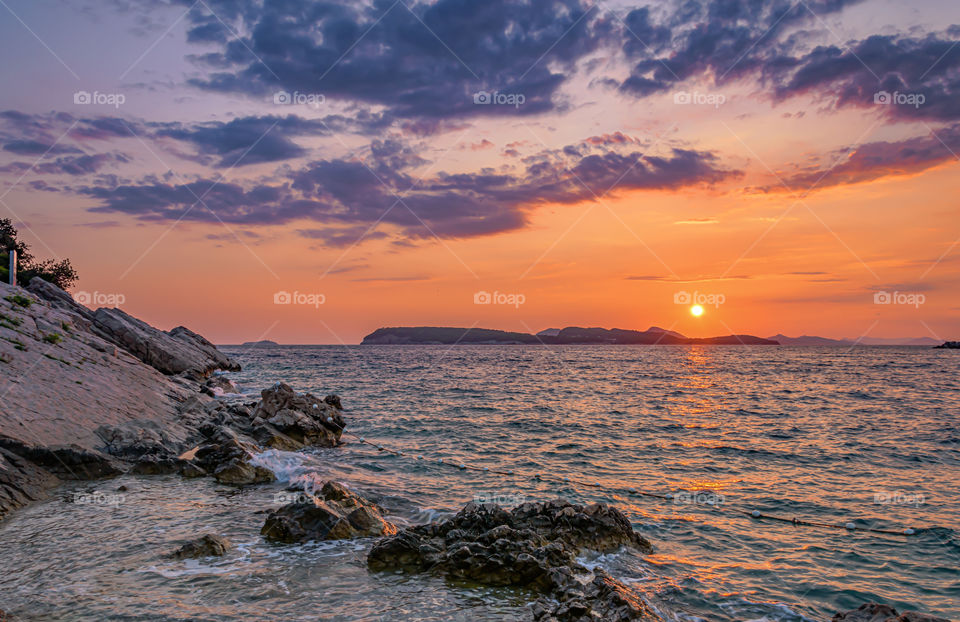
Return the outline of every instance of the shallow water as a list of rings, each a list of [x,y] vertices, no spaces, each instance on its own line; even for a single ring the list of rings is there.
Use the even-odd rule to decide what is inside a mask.
[[[433,520],[477,498],[513,503],[557,497],[617,504],[655,546],[655,555],[644,558],[626,551],[592,560],[639,589],[669,620],[829,620],[833,613],[871,600],[960,619],[960,541],[956,532],[960,506],[960,377],[954,352],[916,348],[882,348],[502,346],[354,347],[224,348],[243,362],[245,371],[230,375],[251,398],[278,379],[318,394],[339,393],[347,410],[348,431],[427,460],[392,456],[351,439],[342,447],[299,454],[268,453],[264,458],[284,479],[309,470],[346,482],[385,505],[399,523]],[[282,483],[238,491],[211,482],[167,477],[127,477],[63,490],[58,497],[17,512],[0,526],[0,607],[25,620],[236,620],[240,619],[437,620],[522,620],[530,597],[524,592],[448,584],[430,577],[368,573],[364,562],[369,540],[294,546],[265,544],[258,535],[267,510],[278,505]],[[170,561],[162,557],[186,539],[207,532],[221,532],[239,546],[219,561]],[[915,527],[918,535],[904,537],[758,521],[732,511],[739,509],[802,519],[896,530]],[[513,477],[450,468],[436,463],[437,458],[514,471]],[[69,493],[95,488],[105,493],[99,504],[68,503]],[[680,503],[628,494],[629,487],[662,494],[690,492]],[[601,483],[600,489],[535,480],[537,474]]]

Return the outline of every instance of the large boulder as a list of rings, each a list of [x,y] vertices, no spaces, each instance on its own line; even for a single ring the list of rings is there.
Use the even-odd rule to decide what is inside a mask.
[[[321,399],[309,393],[297,393],[288,384],[278,383],[272,387],[261,392],[262,399],[254,413],[254,425],[267,424],[275,431],[302,445],[307,445],[331,447],[338,444],[346,423],[343,417],[339,397],[331,395]]]
[[[326,482],[317,496],[304,492],[297,492],[297,500],[274,511],[267,518],[260,533],[269,541],[293,543],[315,540],[331,540],[392,535],[397,532],[396,527],[384,519],[382,508],[335,482]]]
[[[943,618],[916,612],[905,612],[901,614],[892,607],[876,603],[862,604],[858,609],[842,613],[838,613],[832,618],[832,622],[950,622],[950,620]]]
[[[477,582],[485,585],[522,587],[548,595],[550,599],[541,601],[535,611],[540,619],[578,620],[583,619],[648,620],[657,618],[641,599],[626,586],[607,575],[590,572],[576,562],[576,556],[586,550],[604,552],[628,546],[646,554],[652,551],[650,543],[634,531],[628,520],[617,509],[601,504],[583,506],[556,499],[545,503],[525,503],[509,512],[496,505],[471,503],[449,520],[405,529],[376,543],[368,555],[368,566],[373,570],[408,570],[435,573],[451,579]]]
[[[215,370],[239,371],[240,367],[236,361],[217,350],[214,345],[199,335],[181,326],[168,332],[160,330],[118,309],[99,308],[93,315],[93,331],[122,348],[148,365],[167,375],[186,373],[196,377],[205,377]]]

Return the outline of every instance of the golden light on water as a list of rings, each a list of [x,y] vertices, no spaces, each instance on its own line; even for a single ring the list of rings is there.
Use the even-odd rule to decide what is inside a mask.
[[[704,308],[700,305],[694,305],[690,308],[690,312],[693,316],[698,317],[704,313]]]

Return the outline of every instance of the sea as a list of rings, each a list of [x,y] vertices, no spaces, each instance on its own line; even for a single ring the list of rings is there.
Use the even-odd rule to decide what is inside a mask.
[[[336,392],[344,404],[347,430],[341,447],[265,454],[257,459],[277,474],[278,483],[239,489],[175,476],[130,476],[98,482],[73,483],[0,523],[0,607],[15,620],[329,620],[492,621],[528,619],[534,595],[522,590],[453,583],[429,575],[369,572],[365,561],[371,539],[291,545],[267,543],[258,534],[267,514],[287,500],[286,485],[306,473],[342,482],[381,504],[399,526],[444,519],[471,502],[519,503],[562,498],[579,503],[601,502],[617,506],[655,549],[650,556],[627,550],[582,557],[583,565],[602,567],[640,593],[667,621],[829,621],[834,614],[872,601],[960,620],[960,369],[956,351],[911,347],[575,346],[239,346],[222,348],[241,362],[244,371],[228,374],[242,393],[224,399],[256,401],[261,390],[279,381],[320,396]],[[177,561],[165,557],[183,542],[205,533],[225,534],[236,546],[224,558]]]

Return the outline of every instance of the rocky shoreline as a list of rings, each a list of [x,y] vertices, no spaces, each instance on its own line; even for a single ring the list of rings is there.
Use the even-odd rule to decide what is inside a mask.
[[[274,473],[257,464],[256,455],[268,449],[296,451],[309,446],[337,447],[347,424],[339,396],[299,393],[282,382],[263,390],[259,402],[228,402],[220,398],[237,390],[220,372],[240,370],[240,365],[199,335],[182,326],[163,332],[118,309],[89,310],[54,286],[36,278],[25,288],[0,285],[0,414],[0,521],[17,509],[45,497],[64,481],[101,479],[126,474],[179,474],[185,478],[210,477],[224,485],[245,486],[274,482]],[[603,553],[628,548],[646,554],[653,550],[618,509],[603,504],[577,505],[561,499],[540,503],[526,503],[512,509],[470,503],[448,520],[402,528],[391,522],[388,511],[338,483],[303,480],[290,487],[290,502],[269,513],[260,532],[265,540],[282,543],[376,537],[366,559],[371,572],[427,573],[457,582],[524,588],[531,593],[533,620],[561,622],[663,620],[662,616],[635,591],[600,568],[587,569],[576,558],[588,551]],[[901,614],[884,605],[868,604],[855,611],[837,614],[834,622],[946,622],[941,618],[915,613]],[[217,534],[205,534],[169,553],[175,559],[224,555],[233,545]]]

